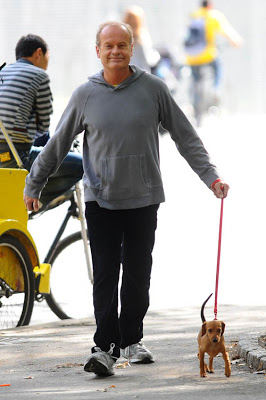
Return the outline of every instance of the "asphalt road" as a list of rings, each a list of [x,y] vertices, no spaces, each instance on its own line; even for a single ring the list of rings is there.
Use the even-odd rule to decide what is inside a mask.
[[[232,374],[230,378],[225,377],[223,360],[221,356],[214,359],[215,372],[202,379],[199,375],[199,363],[197,357],[197,337],[200,327],[200,307],[190,307],[168,310],[149,312],[145,320],[144,329],[144,343],[154,353],[155,363],[148,365],[134,365],[123,368],[116,368],[114,377],[97,378],[94,374],[83,372],[83,364],[90,348],[95,327],[92,320],[58,322],[32,326],[10,330],[0,331],[0,398],[25,400],[32,399],[89,399],[93,400],[104,399],[126,399],[160,400],[171,399],[192,400],[196,399],[243,400],[264,400],[266,391],[265,370],[258,373],[252,370],[243,360],[235,359],[236,344],[241,336],[247,332],[265,332],[266,311],[263,307],[220,306],[220,316],[226,324],[225,339],[232,362]],[[206,307],[206,316],[211,315],[211,309]],[[125,359],[120,359],[118,363],[123,363]]]

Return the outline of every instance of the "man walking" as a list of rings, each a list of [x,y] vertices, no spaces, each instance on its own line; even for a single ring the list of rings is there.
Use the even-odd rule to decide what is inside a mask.
[[[95,345],[84,366],[85,371],[92,372],[98,375],[114,375],[114,363],[121,355],[132,362],[141,363],[153,362],[153,355],[141,341],[143,337],[143,320],[149,306],[149,293],[152,257],[159,204],[165,201],[159,163],[158,127],[160,123],[169,131],[179,150],[194,170],[218,198],[226,197],[229,186],[222,181],[216,168],[210,161],[209,156],[196,132],[174,101],[165,83],[159,78],[147,73],[129,62],[133,51],[133,36],[131,27],[127,24],[115,22],[106,22],[99,27],[96,37],[96,52],[102,63],[104,70],[89,78],[88,82],[80,86],[73,94],[54,135],[36,160],[26,181],[24,196],[25,204],[29,210],[38,209],[38,198],[48,176],[57,169],[70,146],[75,136],[84,130],[83,162],[84,166],[84,193],[86,205],[86,217],[93,261],[94,284],[93,293],[94,308],[97,328],[94,337]],[[120,294],[121,302],[121,312],[118,316],[118,285],[121,262],[123,267],[122,285]]]

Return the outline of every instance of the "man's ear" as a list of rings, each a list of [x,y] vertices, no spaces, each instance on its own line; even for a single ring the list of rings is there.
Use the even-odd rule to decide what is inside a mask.
[[[133,42],[131,45],[131,54],[130,54],[132,58],[133,53],[134,45],[134,44]]]
[[[97,57],[100,58],[100,50],[98,46],[96,44],[96,49]]]
[[[41,48],[37,48],[33,53],[31,57],[28,57],[28,59],[32,62],[34,66],[41,67],[40,65],[40,61],[43,54],[43,53]]]
[[[32,57],[33,57],[37,60],[41,57],[43,53],[42,54],[42,49],[40,48],[38,48],[33,52]]]
[[[202,335],[203,337],[206,333],[206,320],[202,325]]]

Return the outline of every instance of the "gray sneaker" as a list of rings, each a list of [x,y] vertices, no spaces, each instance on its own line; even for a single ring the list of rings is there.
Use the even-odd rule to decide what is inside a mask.
[[[116,360],[111,356],[113,352],[113,349],[116,345],[112,343],[109,351],[107,352],[102,351],[99,347],[94,347],[94,352],[89,356],[84,365],[84,370],[87,372],[92,372],[100,376],[109,376],[114,375],[114,370],[113,365],[115,364]]]
[[[154,362],[153,356],[151,352],[140,342],[129,346],[124,349],[121,349],[121,355],[128,360],[133,363],[139,363],[146,364]]]

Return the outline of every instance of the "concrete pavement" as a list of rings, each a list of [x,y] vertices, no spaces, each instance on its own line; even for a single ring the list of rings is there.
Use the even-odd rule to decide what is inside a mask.
[[[254,352],[260,350],[260,356],[266,357],[266,350],[258,346],[258,337],[265,334],[266,311],[264,307],[219,306],[218,317],[226,322],[225,338],[232,363],[232,374],[230,378],[225,377],[222,357],[216,357],[214,361],[215,374],[209,374],[207,378],[200,378],[197,354],[197,335],[200,328],[200,306],[149,312],[145,320],[144,343],[154,353],[155,363],[148,365],[136,365],[116,368],[116,376],[101,378],[83,371],[83,364],[93,344],[92,339],[95,327],[93,320],[75,320],[61,321],[0,331],[0,398],[11,399],[83,399],[164,399],[196,399],[200,398],[237,399],[265,399],[266,384],[265,372],[250,368],[251,360],[249,353],[253,352],[253,359],[257,362]],[[206,319],[213,319],[212,310],[207,307],[205,313]],[[238,359],[239,351],[245,359]],[[257,366],[263,369],[260,362]]]

